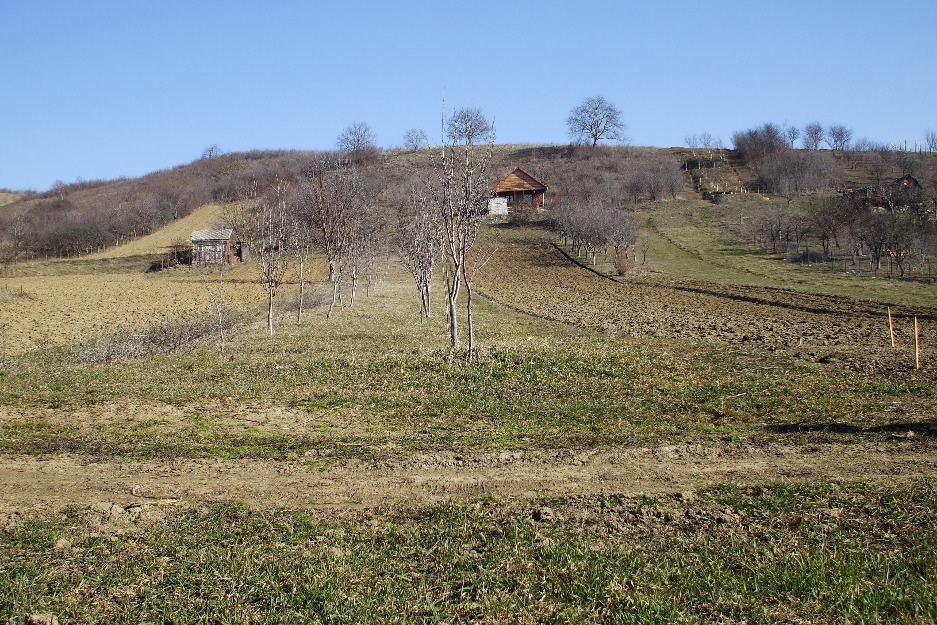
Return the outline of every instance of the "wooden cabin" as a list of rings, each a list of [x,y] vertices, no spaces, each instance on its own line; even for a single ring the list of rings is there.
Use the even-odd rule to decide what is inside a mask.
[[[854,202],[869,208],[889,210],[913,207],[922,204],[923,189],[919,182],[912,176],[908,174],[882,187],[870,186],[849,190],[843,193]]]
[[[232,264],[242,260],[241,246],[239,242],[232,242],[233,229],[219,229],[215,230],[192,231],[192,248],[191,261],[193,265],[210,264]]]
[[[547,187],[541,182],[520,168],[516,168],[496,185],[492,190],[492,201],[488,204],[497,210],[504,206],[507,211],[520,210],[542,210],[544,206],[544,198]]]

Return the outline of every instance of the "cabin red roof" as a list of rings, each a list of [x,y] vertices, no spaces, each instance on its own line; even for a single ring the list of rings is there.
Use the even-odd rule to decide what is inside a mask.
[[[541,182],[520,168],[516,168],[496,185],[493,190],[496,193],[522,191],[546,191],[547,187]]]

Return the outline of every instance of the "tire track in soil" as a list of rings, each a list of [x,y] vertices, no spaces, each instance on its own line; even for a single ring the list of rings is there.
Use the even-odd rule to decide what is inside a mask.
[[[73,456],[0,458],[0,519],[18,515],[57,513],[67,507],[87,507],[110,501],[126,509],[151,503],[190,506],[237,501],[259,509],[288,509],[307,508],[332,511],[378,508],[414,509],[432,505],[492,498],[502,501],[527,501],[546,496],[593,496],[677,493],[728,482],[751,486],[775,481],[860,480],[886,484],[937,473],[937,447],[931,439],[907,439],[899,441],[792,445],[778,443],[663,446],[605,450],[578,450],[461,454],[439,452],[380,462],[349,461],[322,471],[310,470],[304,462],[191,460],[125,462],[119,461],[87,462]]]

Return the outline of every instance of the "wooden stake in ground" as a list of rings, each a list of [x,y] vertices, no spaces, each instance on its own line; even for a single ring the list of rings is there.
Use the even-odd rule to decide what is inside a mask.
[[[914,322],[915,344],[916,370],[921,370],[921,361],[920,338],[918,317],[915,315]]]
[[[895,333],[891,308],[888,306],[888,317],[890,333],[891,340],[891,344],[892,348],[896,347]]]

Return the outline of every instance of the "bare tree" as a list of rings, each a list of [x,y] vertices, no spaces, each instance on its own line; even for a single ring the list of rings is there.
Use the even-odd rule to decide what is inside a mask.
[[[572,109],[566,121],[570,138],[575,143],[584,143],[591,139],[593,148],[601,140],[625,140],[625,134],[626,127],[621,118],[621,114],[618,108],[601,96],[594,96],[586,99],[578,106]]]
[[[632,215],[622,210],[608,207],[600,213],[600,222],[607,232],[608,242],[612,245],[614,264],[617,273],[622,276],[625,272],[626,266],[623,260],[627,257],[626,249],[635,243],[637,236],[637,225]],[[648,248],[644,247],[644,259],[646,262],[646,252]]]
[[[432,314],[431,298],[433,277],[436,265],[442,256],[443,237],[441,217],[441,212],[434,207],[421,189],[414,188],[409,191],[407,198],[398,202],[398,223],[396,243],[400,258],[413,277],[420,297],[420,310],[421,318],[430,318]]]
[[[376,190],[364,180],[359,193],[354,199],[353,206],[354,210],[349,221],[348,246],[342,259],[350,279],[350,306],[355,304],[359,283],[363,276],[366,280],[366,294],[370,295],[375,271],[379,261],[385,254],[383,233],[385,224],[383,213],[381,212]]]
[[[18,256],[21,249],[25,253],[24,256],[28,259],[29,254],[30,226],[25,215],[19,214],[14,215],[8,226],[8,236],[12,246],[12,260],[15,265],[18,261]]]
[[[349,245],[350,228],[349,224],[353,209],[352,204],[358,181],[352,171],[319,171],[313,179],[307,182],[304,194],[304,201],[315,225],[319,242],[324,250],[329,268],[329,278],[332,283],[332,298],[326,317],[331,318],[335,305],[340,300],[344,270],[343,259]]]
[[[289,230],[290,228],[289,246],[298,263],[299,281],[299,288],[297,304],[297,323],[302,322],[302,316],[305,305],[305,287],[306,281],[305,270],[307,262],[311,259],[314,240],[314,220],[306,202],[299,200],[290,203]]]
[[[368,184],[354,167],[320,172],[306,182],[303,199],[311,220],[315,225],[319,242],[324,250],[329,266],[329,276],[332,283],[332,299],[326,316],[331,318],[336,303],[344,307],[343,289],[348,279],[350,288],[350,305],[354,304],[360,277],[367,275],[369,282],[380,250],[379,245],[382,239],[383,223],[375,198],[376,192]]]
[[[443,229],[443,247],[447,262],[447,301],[450,344],[453,351],[459,348],[458,298],[464,282],[469,296],[466,308],[468,337],[468,358],[472,359],[474,352],[474,343],[471,293],[472,279],[490,254],[480,255],[471,253],[478,239],[481,218],[487,211],[487,203],[490,191],[487,169],[491,159],[491,144],[484,150],[466,144],[460,148],[453,142],[443,148],[439,159],[433,162],[436,181],[428,188],[432,204],[439,212]]]
[[[831,258],[833,246],[839,247],[840,232],[845,230],[850,218],[849,212],[844,196],[829,196],[821,199],[816,211],[809,216],[811,231],[821,245],[824,258]]]
[[[694,134],[686,136],[684,140],[687,146],[690,150],[697,169],[701,169],[701,160],[698,153],[698,150],[701,146],[701,140],[699,136]],[[684,164],[684,169],[689,170],[689,159],[687,159]]]
[[[817,122],[812,122],[805,125],[803,136],[803,148],[810,150],[818,150],[825,137],[825,132],[823,126]]]
[[[794,126],[786,126],[783,131],[784,135],[787,139],[789,141],[790,147],[794,148],[795,141],[800,137],[801,131],[798,127]]]
[[[274,335],[274,300],[285,276],[290,232],[288,216],[287,194],[288,186],[282,182],[277,184],[254,206],[237,210],[234,214],[235,230],[245,237],[251,253],[258,261],[261,283],[268,296],[267,321],[269,337]]]
[[[404,149],[412,151],[418,151],[428,146],[429,141],[426,133],[422,129],[414,128],[409,130],[404,133],[403,144]]]
[[[932,129],[928,129],[925,133],[925,142],[927,149],[931,152],[937,151],[937,131]]]
[[[339,151],[349,154],[354,159],[365,159],[376,154],[378,150],[375,136],[370,126],[365,122],[355,122],[345,128],[339,135],[336,142],[336,146]]]
[[[494,141],[494,124],[488,120],[480,108],[461,108],[452,113],[446,122],[446,137],[453,143],[464,143],[468,145],[473,145],[477,139],[487,142]]]
[[[769,158],[776,153],[789,149],[787,139],[783,136],[781,128],[772,123],[766,123],[758,128],[733,133],[732,140],[736,150],[740,152],[747,165],[753,166]]]
[[[828,128],[826,136],[826,142],[834,151],[843,151],[848,147],[853,135],[853,130],[842,125],[833,125]]]
[[[221,150],[217,144],[211,144],[205,148],[201,156],[202,159],[208,159],[216,157],[221,154]]]

